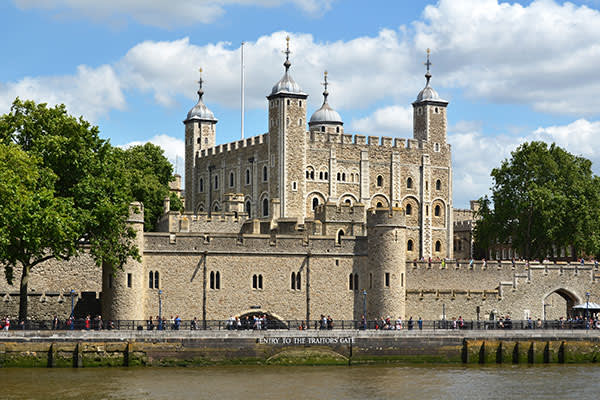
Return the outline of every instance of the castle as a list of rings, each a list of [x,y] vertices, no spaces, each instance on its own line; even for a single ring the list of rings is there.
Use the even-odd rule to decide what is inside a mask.
[[[585,293],[600,294],[595,287],[599,276],[597,265],[533,264],[522,262],[470,261],[472,210],[454,210],[452,206],[452,171],[451,148],[447,141],[447,103],[432,87],[428,52],[425,85],[413,103],[413,139],[404,139],[346,134],[341,116],[328,104],[328,82],[325,74],[322,106],[307,119],[308,97],[292,77],[288,38],[283,76],[268,94],[268,133],[217,146],[216,119],[204,102],[201,77],[198,101],[185,118],[185,213],[171,211],[167,198],[157,232],[144,232],[143,204],[132,204],[129,222],[136,231],[142,261],[131,260],[115,274],[110,266],[99,269],[87,256],[67,261],[50,261],[36,269],[29,283],[32,317],[43,318],[58,312],[65,316],[70,291],[74,289],[81,312],[90,309],[101,311],[104,319],[139,320],[158,314],[159,302],[164,315],[178,314],[185,319],[219,320],[262,312],[280,320],[312,320],[325,313],[338,320],[359,320],[364,312],[369,319],[385,316],[436,319],[460,315],[467,319],[489,318],[501,314],[512,314],[514,318],[554,318],[567,315],[575,304],[585,301]],[[0,314],[13,313],[18,305],[18,293],[4,282],[0,283]],[[459,257],[468,261],[456,261],[455,248]]]

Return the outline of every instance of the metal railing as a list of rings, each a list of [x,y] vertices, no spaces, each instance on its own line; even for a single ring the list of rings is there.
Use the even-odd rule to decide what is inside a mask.
[[[589,322],[582,320],[509,320],[486,321],[464,320],[404,320],[400,323],[394,321],[370,320],[366,321],[356,320],[334,320],[328,323],[318,320],[307,321],[303,320],[280,320],[268,319],[259,323],[253,320],[242,320],[238,321],[224,320],[183,320],[179,321],[165,320],[160,321],[130,320],[118,320],[114,321],[75,319],[73,320],[30,320],[20,323],[11,320],[10,330],[127,330],[150,331],[203,330],[314,330],[373,330],[392,331],[431,330],[436,331],[443,330],[447,331],[460,330],[561,330],[600,329],[600,320]]]

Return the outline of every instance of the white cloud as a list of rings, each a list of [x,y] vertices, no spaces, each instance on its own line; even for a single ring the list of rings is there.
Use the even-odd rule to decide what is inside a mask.
[[[7,112],[13,100],[17,97],[48,103],[52,105],[64,103],[70,113],[77,116],[82,115],[87,119],[92,121],[114,109],[124,110],[125,106],[125,99],[119,78],[111,66],[105,65],[95,68],[82,65],[77,68],[77,72],[73,75],[41,77],[25,77],[18,81],[4,84],[0,83],[0,113]]]
[[[196,23],[211,23],[223,15],[226,7],[236,5],[260,7],[280,7],[291,3],[307,14],[318,16],[329,10],[334,0],[183,0],[155,0],[151,1],[143,0],[13,0],[18,7],[24,9],[34,9],[38,8],[55,10],[59,13],[64,14],[71,13],[89,18],[96,21],[108,21],[113,24],[115,18],[125,21],[128,17],[142,24],[166,28],[174,26],[189,25]]]
[[[118,147],[127,148],[134,146],[141,145],[149,142],[160,147],[164,150],[165,157],[171,162],[174,168],[177,167],[177,172],[183,176],[185,170],[184,165],[185,150],[184,141],[179,138],[172,137],[165,134],[158,134],[146,141],[133,141],[120,146]]]
[[[413,116],[412,108],[399,106],[395,105],[378,109],[370,115],[360,119],[352,120],[351,124],[351,128],[357,132],[370,135],[391,136],[400,136],[405,137],[412,134]]]
[[[476,199],[489,192],[492,182],[490,175],[492,169],[500,166],[502,160],[510,158],[510,153],[516,149],[520,144],[534,140],[557,144],[573,154],[585,157],[591,160],[596,174],[600,173],[600,121],[589,121],[585,119],[579,119],[569,124],[538,128],[524,136],[509,135],[487,136],[478,131],[450,133],[447,140],[452,146],[454,176],[453,181],[454,207],[464,207],[470,199]]]
[[[414,43],[417,49],[431,47],[434,52],[434,80],[443,84],[464,88],[470,96],[502,103],[527,103],[537,110],[554,114],[598,115],[600,111],[593,100],[600,89],[600,80],[594,67],[600,63],[600,12],[584,6],[578,6],[567,2],[560,4],[550,0],[537,0],[526,6],[515,3],[501,3],[496,0],[441,0],[436,6],[427,6],[423,13],[423,20],[415,23]]]

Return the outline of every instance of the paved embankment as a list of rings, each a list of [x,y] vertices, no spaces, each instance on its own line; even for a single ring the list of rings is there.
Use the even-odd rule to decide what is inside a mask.
[[[367,331],[345,330],[321,331],[274,331],[13,331],[0,334],[0,366],[71,367],[157,365],[265,364],[345,364],[390,362],[447,363],[579,363],[595,362],[600,356],[600,330],[564,330],[426,331]]]

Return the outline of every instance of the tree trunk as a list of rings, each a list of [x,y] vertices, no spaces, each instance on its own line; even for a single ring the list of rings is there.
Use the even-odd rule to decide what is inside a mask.
[[[23,267],[20,288],[19,316],[19,321],[26,321],[28,313],[28,284],[30,273],[31,265],[24,265]]]

